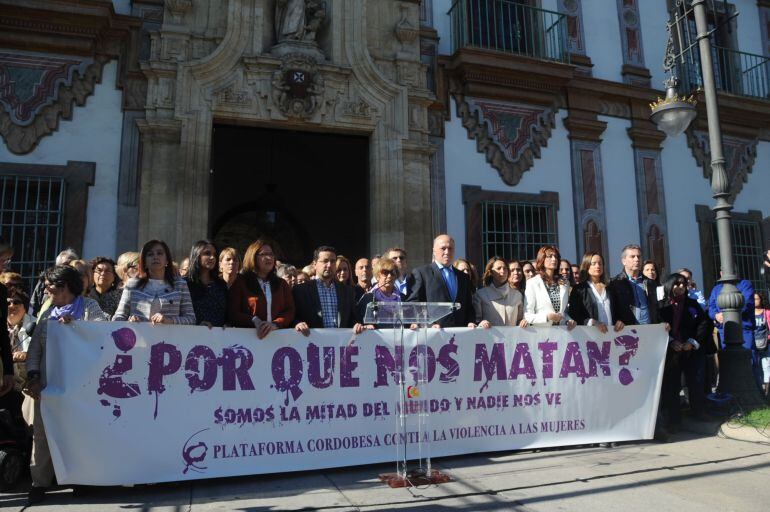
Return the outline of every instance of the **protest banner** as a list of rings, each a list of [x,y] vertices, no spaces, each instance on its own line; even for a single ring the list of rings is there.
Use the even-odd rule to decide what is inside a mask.
[[[396,345],[397,330],[367,331],[355,337],[349,329],[319,329],[305,337],[291,330],[279,330],[258,341],[253,329],[208,329],[204,327],[95,322],[48,325],[47,385],[42,398],[42,412],[59,483],[67,484],[118,485],[304,470],[394,461],[397,443],[423,442],[435,457],[470,453],[652,438],[668,335],[662,326],[638,326],[602,335],[596,328],[551,328],[433,329],[406,333],[403,350],[407,379],[421,356],[415,345],[418,336],[427,336],[427,384],[407,387],[406,413],[430,413],[429,430],[396,435],[399,404],[398,372],[402,350]]]

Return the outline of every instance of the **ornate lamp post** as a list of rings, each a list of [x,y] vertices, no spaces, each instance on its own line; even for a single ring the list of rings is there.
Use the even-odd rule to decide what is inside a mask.
[[[669,38],[663,68],[673,75],[666,81],[666,98],[652,104],[651,120],[669,136],[676,136],[682,133],[695,117],[694,99],[681,97],[675,92],[679,80],[672,73],[678,58],[684,65],[686,54],[697,44],[699,51],[701,72],[706,108],[711,158],[711,188],[716,203],[713,209],[715,214],[722,274],[719,281],[723,286],[716,302],[724,315],[723,330],[726,349],[720,353],[720,369],[719,392],[733,394],[745,408],[761,404],[759,392],[752,375],[751,352],[743,347],[741,313],[744,303],[744,298],[737,288],[738,277],[736,273],[733,254],[731,215],[732,206],[729,201],[728,180],[725,168],[710,40],[711,31],[708,26],[705,0],[690,0],[677,0],[672,21],[668,23]],[[697,33],[694,43],[687,26],[687,20],[694,16]],[[674,46],[674,35],[678,39],[678,54]]]

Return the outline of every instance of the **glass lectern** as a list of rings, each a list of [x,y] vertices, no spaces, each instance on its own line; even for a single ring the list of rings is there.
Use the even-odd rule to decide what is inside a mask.
[[[395,437],[396,455],[396,473],[380,474],[380,479],[392,487],[404,487],[446,482],[450,479],[447,475],[432,467],[430,449],[432,433],[430,429],[430,404],[428,333],[428,328],[461,307],[459,303],[399,302],[372,302],[367,307],[363,323],[393,329],[394,369],[392,376],[397,386],[398,394]],[[413,468],[409,467],[409,460],[414,460]],[[411,326],[418,327],[412,331]]]

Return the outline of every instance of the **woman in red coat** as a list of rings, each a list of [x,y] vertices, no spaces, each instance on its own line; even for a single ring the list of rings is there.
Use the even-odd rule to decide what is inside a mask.
[[[262,339],[272,330],[290,327],[294,319],[295,309],[291,289],[287,282],[276,275],[276,260],[272,244],[263,238],[251,243],[244,256],[243,268],[228,292],[228,322],[235,327],[256,327],[258,338]]]

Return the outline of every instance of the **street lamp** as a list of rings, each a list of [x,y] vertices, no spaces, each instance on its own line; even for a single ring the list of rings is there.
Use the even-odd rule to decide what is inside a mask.
[[[723,333],[726,349],[720,354],[719,379],[719,391],[735,396],[745,408],[761,404],[759,391],[754,381],[751,364],[751,352],[743,347],[741,313],[744,303],[744,298],[737,288],[738,277],[735,271],[732,242],[732,233],[728,181],[725,169],[710,40],[711,32],[707,24],[706,0],[691,0],[688,8],[687,0],[676,0],[672,21],[667,26],[669,37],[663,66],[665,71],[673,73],[677,59],[684,65],[687,53],[697,44],[699,50],[701,73],[706,109],[711,158],[711,188],[716,203],[714,207],[722,274],[719,280],[723,287],[716,301],[724,316]],[[695,117],[694,99],[681,97],[676,92],[678,80],[673,74],[666,82],[666,98],[651,104],[651,119],[663,132],[672,137],[681,134]],[[693,38],[687,25],[691,15],[695,20],[697,35]],[[674,47],[675,32],[679,47],[677,53]]]

